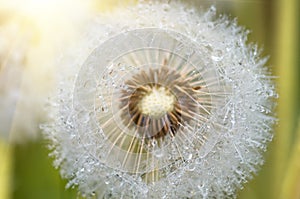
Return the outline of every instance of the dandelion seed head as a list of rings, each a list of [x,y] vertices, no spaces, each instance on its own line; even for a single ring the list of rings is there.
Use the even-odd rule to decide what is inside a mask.
[[[52,154],[56,157],[55,166],[60,167],[62,176],[69,179],[68,187],[77,186],[82,194],[89,196],[95,194],[100,198],[173,198],[180,197],[219,198],[234,197],[236,190],[241,188],[258,170],[263,161],[262,155],[272,138],[272,126],[275,122],[272,99],[278,97],[265,66],[267,60],[260,57],[260,51],[256,46],[247,44],[247,32],[227,17],[217,18],[213,7],[206,12],[195,11],[179,3],[164,4],[156,2],[139,4],[130,8],[119,10],[108,16],[100,16],[89,25],[79,48],[72,48],[64,60],[67,69],[55,101],[56,106],[50,106],[53,122],[42,126],[46,136],[52,143],[53,149]]]

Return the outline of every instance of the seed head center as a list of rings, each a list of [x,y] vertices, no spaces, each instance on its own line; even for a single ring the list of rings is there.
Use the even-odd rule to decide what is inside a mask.
[[[165,87],[161,87],[157,88],[158,87],[154,87],[144,95],[141,99],[138,104],[139,109],[142,114],[147,115],[155,119],[159,119],[160,118],[167,113],[173,110],[176,99],[174,95],[166,88]]]

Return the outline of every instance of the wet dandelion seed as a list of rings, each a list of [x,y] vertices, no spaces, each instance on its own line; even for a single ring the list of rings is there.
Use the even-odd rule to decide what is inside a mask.
[[[68,68],[60,88],[57,99],[53,99],[51,110],[53,122],[43,126],[46,136],[53,144],[52,155],[56,157],[55,166],[60,167],[63,177],[70,179],[67,187],[78,185],[80,193],[89,197],[95,193],[98,198],[234,198],[237,189],[250,179],[263,163],[262,151],[266,150],[266,145],[272,138],[272,126],[275,122],[272,112],[274,106],[272,100],[278,96],[265,66],[267,59],[262,59],[256,46],[247,44],[247,35],[244,29],[225,17],[217,19],[214,6],[205,13],[198,13],[174,1],[171,5],[155,2],[140,4],[127,10],[122,10],[112,17],[103,17],[87,29],[87,38],[79,46],[71,49],[71,57],[67,58]],[[92,52],[83,49],[94,49]]]
[[[117,156],[119,161],[122,162],[120,169],[125,170],[138,176],[143,176],[146,182],[154,182],[164,175],[161,169],[171,164],[175,161],[185,162],[185,159],[179,150],[179,144],[184,145],[187,139],[193,140],[195,135],[192,133],[197,126],[201,126],[207,120],[207,116],[212,106],[211,102],[212,98],[206,86],[206,82],[199,71],[187,60],[178,55],[164,49],[157,48],[145,48],[124,54],[108,66],[114,68],[114,73],[108,69],[102,76],[102,80],[109,79],[109,76],[115,76],[120,82],[110,83],[112,87],[107,90],[113,90],[112,98],[105,95],[101,95],[101,99],[105,101],[112,101],[111,106],[116,108],[110,116],[106,117],[101,113],[98,118],[100,125],[103,129],[106,136],[111,144],[108,157]],[[168,33],[160,30],[152,29],[129,31],[127,35],[137,36],[136,34],[149,34],[153,31],[153,35],[166,37]],[[160,159],[165,159],[164,153],[168,153],[169,145],[174,145],[177,154],[170,160],[165,160],[160,163]],[[130,73],[125,73],[120,69],[124,66],[135,66]],[[206,139],[205,135],[201,135],[202,138],[196,141],[199,148]],[[167,42],[172,46],[179,42],[171,36]],[[150,181],[147,173],[155,174]],[[162,45],[160,37],[156,37],[159,41],[158,45]],[[188,127],[191,133],[186,132]],[[146,57],[153,60],[149,62]],[[113,37],[112,41],[118,39]],[[147,62],[141,65],[140,62]],[[121,121],[121,124],[115,121]],[[98,104],[103,105],[100,101]]]
[[[151,139],[162,140],[167,135],[174,137],[176,133],[183,124],[193,119],[195,113],[197,113],[197,103],[198,99],[197,92],[202,86],[194,86],[188,81],[192,79],[200,78],[198,73],[195,75],[190,77],[186,74],[191,73],[191,71],[185,74],[180,74],[179,71],[170,70],[167,66],[163,66],[159,69],[149,69],[148,74],[144,71],[134,76],[125,83],[129,89],[121,91],[123,92],[121,107],[127,107],[122,115],[125,125],[129,124],[130,127],[136,127],[142,139]]]

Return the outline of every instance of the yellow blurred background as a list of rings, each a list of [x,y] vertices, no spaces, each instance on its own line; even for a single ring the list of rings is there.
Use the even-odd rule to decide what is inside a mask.
[[[265,155],[265,164],[261,170],[238,194],[238,198],[243,199],[300,199],[300,91],[300,50],[299,46],[300,4],[300,0],[218,0],[212,1],[206,0],[183,0],[196,7],[208,7],[212,4],[216,5],[218,12],[227,14],[233,18],[237,17],[239,23],[252,31],[250,35],[250,42],[257,42],[259,46],[264,48],[263,55],[271,55],[268,64],[276,77],[275,79],[279,95],[277,113],[279,120],[274,132],[275,136]],[[72,0],[0,0],[0,31],[8,25],[17,26],[17,35],[10,35],[9,49],[23,53],[24,58],[15,59],[20,60],[20,64],[24,65],[14,85],[19,88],[21,95],[27,95],[25,76],[29,73],[36,83],[45,81],[45,85],[38,85],[32,96],[37,93],[45,93],[47,88],[51,86],[51,79],[43,76],[56,70],[45,64],[57,56],[57,49],[61,48],[63,42],[72,42],[76,35],[72,33],[80,24],[92,14],[100,12],[108,12],[115,7],[136,2],[135,0]],[[12,114],[7,114],[7,123],[0,123],[0,199],[41,199],[80,198],[75,189],[65,190],[66,181],[61,179],[58,171],[52,167],[52,160],[48,156],[46,145],[39,134],[22,136],[22,131],[36,131],[27,126],[18,126],[19,121],[25,120],[24,114],[19,113],[20,102],[16,101],[14,105],[15,109]],[[0,80],[3,76],[10,54],[0,58]],[[0,97],[4,89],[9,82],[0,81]],[[43,112],[36,112],[37,116],[42,117]],[[2,115],[6,114],[5,110],[0,110]],[[0,35],[0,54],[1,50],[1,35]],[[23,48],[25,41],[28,47]],[[39,117],[37,121],[44,121]]]

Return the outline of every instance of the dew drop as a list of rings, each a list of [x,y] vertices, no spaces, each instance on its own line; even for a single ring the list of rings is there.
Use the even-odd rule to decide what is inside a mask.
[[[190,153],[189,155],[188,153],[187,160],[191,160],[193,156],[194,155]]]
[[[223,54],[221,50],[216,50],[211,57],[213,61],[219,62],[220,61],[223,59]]]
[[[160,158],[164,156],[164,154],[162,150],[155,150],[153,153],[154,156],[158,158]]]

